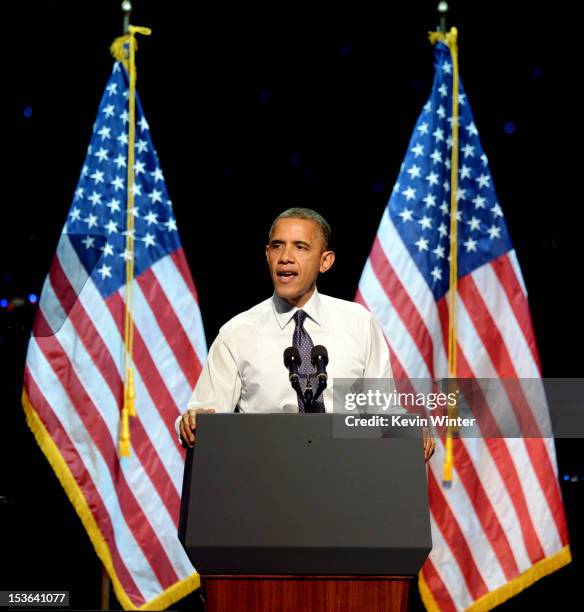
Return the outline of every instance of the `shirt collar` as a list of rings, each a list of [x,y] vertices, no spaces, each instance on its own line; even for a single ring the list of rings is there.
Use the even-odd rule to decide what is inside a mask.
[[[272,309],[279,326],[283,329],[289,322],[300,308],[292,306],[282,299],[274,292],[272,299]],[[314,292],[308,301],[301,309],[317,324],[321,326],[321,315],[322,303],[317,289],[315,288]]]

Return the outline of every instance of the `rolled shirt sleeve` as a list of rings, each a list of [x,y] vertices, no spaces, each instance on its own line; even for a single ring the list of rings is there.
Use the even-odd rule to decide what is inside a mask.
[[[369,389],[373,391],[379,389],[386,393],[396,390],[390,359],[390,354],[388,344],[382,331],[377,321],[371,315],[370,322],[369,351],[364,373],[364,385],[362,391]],[[385,414],[403,414],[407,411],[402,407],[392,403]]]
[[[242,384],[233,348],[230,344],[228,335],[220,332],[210,348],[208,356],[187,407],[188,409],[205,408],[213,408],[217,412],[233,412],[239,400]],[[180,415],[175,422],[175,428],[180,441]]]
[[[242,386],[240,373],[238,369],[237,358],[233,344],[229,340],[229,336],[221,332],[210,348],[209,354],[187,408],[213,408],[218,412],[233,412],[239,400]]]
[[[387,379],[392,378],[392,372],[390,362],[390,356],[387,342],[379,325],[372,315],[370,317],[369,340],[369,351],[365,367],[364,378],[380,378]]]

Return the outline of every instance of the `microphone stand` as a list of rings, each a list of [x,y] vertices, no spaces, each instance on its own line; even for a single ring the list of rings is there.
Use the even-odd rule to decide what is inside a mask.
[[[313,395],[312,386],[309,377],[308,379],[306,389],[303,396],[304,398],[304,405],[306,413],[312,413],[312,405],[314,400],[316,400],[316,395],[314,398]]]
[[[327,386],[327,379],[321,376],[318,380],[318,385],[316,391],[315,395],[314,393],[313,401],[316,401],[318,398],[322,393]]]
[[[327,386],[327,379],[323,376],[318,376],[318,385],[316,390],[317,391],[313,393],[312,385],[310,381],[310,376],[308,379],[307,386],[305,391],[303,395],[304,400],[305,412],[308,413],[312,412],[312,407],[314,403],[319,397]]]
[[[291,375],[290,378],[291,385],[293,388],[297,393],[298,394],[302,396],[302,391],[298,376],[299,375]]]

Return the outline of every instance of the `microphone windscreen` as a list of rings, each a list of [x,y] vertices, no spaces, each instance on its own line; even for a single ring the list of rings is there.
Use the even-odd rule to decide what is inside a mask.
[[[296,347],[292,346],[284,349],[284,364],[286,368],[289,368],[293,360],[296,360],[298,366],[300,366],[302,361],[300,355],[299,351]]]
[[[312,348],[311,353],[311,363],[316,366],[316,362],[319,357],[324,361],[325,366],[328,365],[328,353],[325,347],[321,345],[317,345]]]

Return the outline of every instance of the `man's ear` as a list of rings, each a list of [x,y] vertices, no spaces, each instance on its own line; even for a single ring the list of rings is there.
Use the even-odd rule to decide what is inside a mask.
[[[320,272],[323,273],[329,270],[332,266],[335,260],[335,255],[334,251],[324,251],[321,255],[321,259]]]
[[[266,245],[265,250],[266,260],[269,266],[269,245]]]

